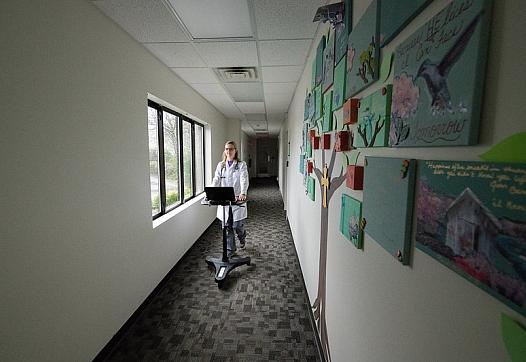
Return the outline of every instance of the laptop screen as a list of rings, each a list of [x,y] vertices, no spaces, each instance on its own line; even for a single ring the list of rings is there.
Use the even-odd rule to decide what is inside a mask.
[[[236,201],[235,195],[233,187],[205,187],[206,198],[210,201]]]

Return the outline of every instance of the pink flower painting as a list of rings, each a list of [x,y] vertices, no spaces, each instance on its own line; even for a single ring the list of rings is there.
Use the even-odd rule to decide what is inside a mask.
[[[393,79],[393,95],[391,109],[391,121],[389,139],[390,137],[390,145],[396,145],[408,138],[410,131],[410,125],[406,120],[412,115],[416,113],[420,94],[420,89],[414,84],[413,77],[404,72]]]

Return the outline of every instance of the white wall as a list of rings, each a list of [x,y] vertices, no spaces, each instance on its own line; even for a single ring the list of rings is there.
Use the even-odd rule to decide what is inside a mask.
[[[2,180],[0,190],[1,229],[0,240],[0,361],[89,361],[98,353],[211,222],[216,211],[195,203],[153,230],[151,217],[147,125],[147,93],[152,94],[208,123],[207,174],[217,161],[217,153],[222,149],[228,126],[222,115],[89,2],[84,0],[63,0],[45,1],[12,0],[0,2],[0,93],[1,135],[0,152]]]
[[[340,209],[339,201],[343,191],[361,200],[362,192],[354,192],[343,185],[333,197],[330,205],[327,266],[327,324],[332,360],[340,361],[508,361],[500,330],[500,312],[508,313],[525,325],[526,319],[430,257],[414,247],[412,266],[403,266],[366,235],[363,252],[358,250],[338,232]],[[472,147],[440,148],[419,148],[362,150],[362,154],[425,159],[477,160],[479,155],[509,135],[526,130],[524,119],[526,108],[524,97],[526,50],[519,34],[526,34],[526,3],[521,0],[495,1],[481,128],[480,144]],[[287,195],[288,215],[311,303],[316,299],[318,279],[320,196],[317,188],[316,202],[310,201],[305,195],[298,164],[302,132],[305,89],[310,86],[311,64],[315,50],[314,46],[290,108],[286,126],[291,140],[291,160],[287,175]],[[448,1],[436,0],[386,48],[391,50],[445,5]],[[369,4],[370,0],[355,0],[353,22],[357,21]],[[358,96],[368,94],[378,87],[374,85]],[[334,170],[338,171],[342,162],[339,156]],[[318,34],[318,40],[327,29],[324,25]]]

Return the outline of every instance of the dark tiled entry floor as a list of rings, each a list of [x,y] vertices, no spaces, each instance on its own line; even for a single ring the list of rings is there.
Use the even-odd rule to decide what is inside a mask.
[[[110,361],[251,361],[320,361],[309,316],[309,306],[289,227],[284,214],[282,201],[276,181],[269,179],[254,179],[249,190],[248,217],[246,221],[247,237],[247,249],[239,254],[248,254],[253,259],[250,266],[242,266],[231,272],[222,289],[218,289],[213,273],[204,261],[207,255],[221,255],[221,227],[217,219],[195,244],[173,270],[164,286],[124,336],[108,359]]]

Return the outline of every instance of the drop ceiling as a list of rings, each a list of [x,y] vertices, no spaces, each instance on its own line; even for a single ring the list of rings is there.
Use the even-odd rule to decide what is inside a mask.
[[[318,24],[311,22],[318,7],[327,4],[327,0],[130,0],[92,0],[94,4],[206,99],[228,118],[242,120],[242,130],[250,135],[277,135],[285,118],[315,36]]]

